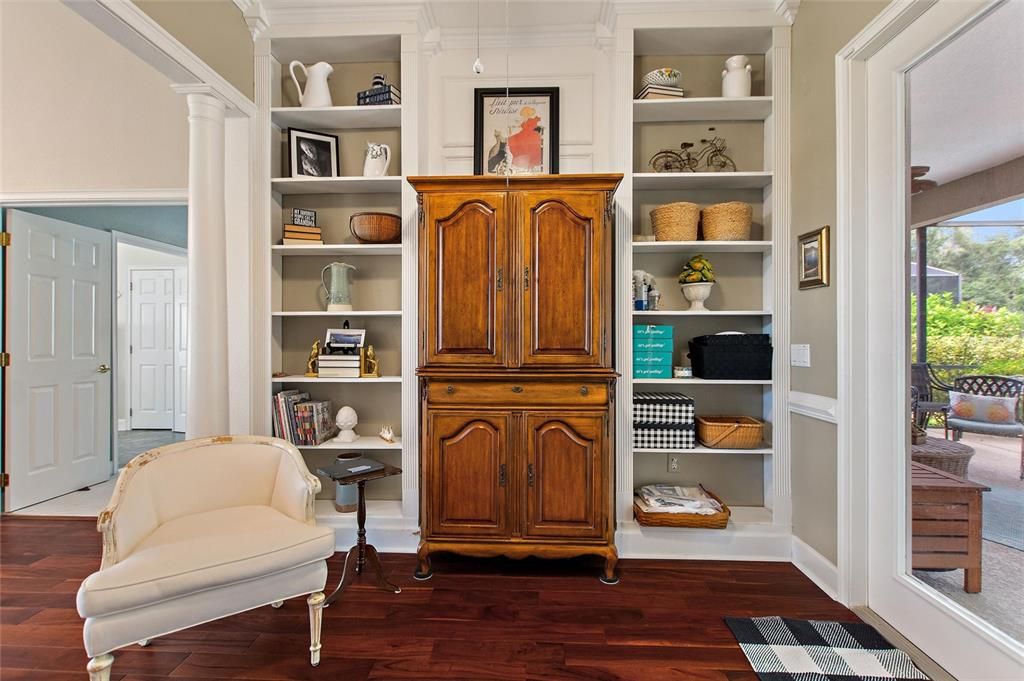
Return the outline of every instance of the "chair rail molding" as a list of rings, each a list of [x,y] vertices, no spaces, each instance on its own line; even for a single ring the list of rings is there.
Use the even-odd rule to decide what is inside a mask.
[[[182,205],[187,203],[187,188],[179,189],[136,189],[109,191],[99,190],[48,192],[0,192],[0,205],[7,207],[46,207],[98,205],[145,206]]]
[[[838,425],[838,402],[836,398],[810,393],[798,391],[789,391],[789,412]]]

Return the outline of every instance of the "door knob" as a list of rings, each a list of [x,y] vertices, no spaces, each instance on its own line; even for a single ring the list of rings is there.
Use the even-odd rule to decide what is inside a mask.
[[[97,368],[97,373],[105,374],[111,372],[111,367],[104,363]]]

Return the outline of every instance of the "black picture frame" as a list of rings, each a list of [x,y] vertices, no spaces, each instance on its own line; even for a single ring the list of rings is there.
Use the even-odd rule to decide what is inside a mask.
[[[289,127],[287,134],[287,147],[289,166],[289,175],[294,178],[314,177],[327,178],[340,176],[340,151],[339,136],[330,134]],[[312,149],[318,152],[313,161],[317,167],[318,173],[304,172],[304,164],[300,163],[298,158],[299,142],[303,139],[312,142]]]
[[[474,175],[486,175],[503,176],[503,173],[484,172],[485,156],[489,147],[485,142],[485,103],[488,98],[503,97],[548,97],[548,114],[550,121],[547,132],[548,149],[547,174],[558,174],[559,110],[559,87],[517,87],[515,88],[474,88]]]

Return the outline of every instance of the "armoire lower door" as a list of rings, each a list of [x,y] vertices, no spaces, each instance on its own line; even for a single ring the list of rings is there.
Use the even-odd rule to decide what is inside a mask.
[[[605,416],[601,414],[564,414],[527,413],[525,420],[527,449],[526,454],[526,483],[527,495],[525,536],[539,538],[564,537],[598,538],[604,535],[605,523],[602,496],[605,485],[602,459],[604,452]]]
[[[425,292],[421,308],[425,365],[502,366],[506,363],[506,282],[508,231],[506,208],[507,195],[503,192],[484,192],[472,194],[435,194],[426,198],[426,242],[422,248],[421,271],[426,280],[423,284]]]
[[[501,538],[510,536],[507,489],[509,478],[508,443],[510,415],[506,414],[459,413],[429,413],[424,488],[428,490],[429,516],[427,520],[430,536]]]
[[[607,271],[604,222],[605,192],[551,192],[529,191],[520,194],[519,242],[522,253],[521,272],[518,272],[522,303],[522,366],[601,366],[606,342],[604,314],[612,298],[603,274]]]

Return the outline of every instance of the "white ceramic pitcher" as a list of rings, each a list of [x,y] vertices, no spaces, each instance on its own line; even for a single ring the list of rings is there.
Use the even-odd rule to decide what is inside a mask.
[[[304,64],[298,61],[292,61],[289,66],[290,73],[296,88],[300,105],[304,108],[320,108],[333,106],[327,80],[333,72],[333,66],[325,62],[319,62],[307,68]],[[302,69],[305,76],[306,86],[304,91],[300,86],[295,74],[296,65]]]
[[[381,177],[386,175],[391,161],[391,152],[390,148],[387,144],[371,142],[368,141],[363,170],[363,176],[368,177]]]
[[[727,59],[725,63],[726,69],[722,71],[722,96],[728,98],[749,97],[751,93],[751,74],[752,68],[747,57],[743,55],[736,55]]]

